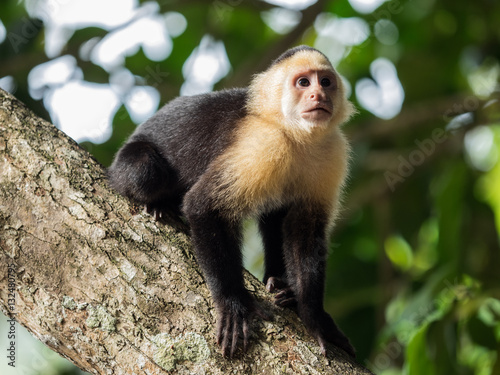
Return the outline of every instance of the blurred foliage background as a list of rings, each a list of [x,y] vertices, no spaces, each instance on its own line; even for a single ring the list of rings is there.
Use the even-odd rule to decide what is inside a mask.
[[[361,112],[344,128],[352,142],[352,172],[344,200],[344,209],[333,235],[328,268],[326,307],[358,349],[358,360],[377,374],[389,375],[404,374],[500,374],[500,110],[499,97],[500,57],[500,3],[496,0],[335,0],[269,1],[215,0],[113,1],[43,0],[37,1],[3,0],[0,4],[0,86],[13,93],[39,115],[51,121],[78,141],[102,163],[108,166],[114,154],[137,125],[174,96],[244,85],[283,51],[298,44],[313,45],[328,55],[350,88],[350,98]],[[79,371],[54,359],[47,349],[35,348],[24,335],[18,348],[18,363],[24,374],[71,374]],[[248,223],[246,247],[247,267],[258,276],[263,260],[254,224]],[[19,373],[6,365],[6,358],[0,360],[2,374]],[[4,319],[0,326],[2,349],[7,347]]]

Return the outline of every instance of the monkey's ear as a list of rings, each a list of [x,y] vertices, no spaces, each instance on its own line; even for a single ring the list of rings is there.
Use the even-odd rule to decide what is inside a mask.
[[[261,73],[254,75],[253,79],[249,86],[249,94],[246,108],[251,113],[253,112],[258,115],[267,118],[271,118],[278,122],[283,122],[283,115],[281,105],[282,96],[284,91],[284,82],[286,78],[286,73],[277,67],[272,67],[269,69]]]

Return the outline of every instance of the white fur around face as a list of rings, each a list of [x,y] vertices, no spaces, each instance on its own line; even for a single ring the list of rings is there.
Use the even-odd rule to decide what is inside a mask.
[[[329,127],[330,119],[323,121],[314,121],[303,118],[300,112],[301,107],[299,102],[301,99],[299,95],[298,97],[290,83],[291,78],[288,77],[284,80],[281,101],[281,110],[285,121],[285,125],[294,129],[291,130],[301,130],[310,133],[315,129]]]
[[[281,109],[287,126],[294,127],[305,131],[310,132],[312,128],[312,124],[306,120],[301,117],[297,110],[298,104],[292,90],[287,86],[287,82],[284,83],[283,94],[281,100]]]

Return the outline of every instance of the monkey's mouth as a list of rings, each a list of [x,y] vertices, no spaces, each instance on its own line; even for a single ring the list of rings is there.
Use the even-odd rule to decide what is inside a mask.
[[[305,111],[308,112],[313,112],[317,111],[320,112],[326,112],[330,114],[332,112],[330,107],[327,103],[321,102],[317,102],[319,103],[314,103],[314,105],[308,110]]]
[[[314,108],[308,111],[309,112],[324,112],[329,114],[331,113],[328,109],[320,107],[316,108]]]
[[[313,107],[303,112],[303,114],[307,116],[308,115],[331,115],[332,113],[331,109],[325,104],[319,103]]]

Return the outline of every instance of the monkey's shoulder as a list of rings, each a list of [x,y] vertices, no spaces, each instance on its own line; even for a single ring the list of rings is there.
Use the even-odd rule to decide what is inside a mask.
[[[161,108],[155,115],[138,127],[131,139],[132,140],[146,141],[154,145],[162,157],[166,159],[171,167],[176,170],[182,180],[188,185],[192,185],[205,170],[212,161],[229,147],[240,122],[246,115],[247,89],[231,89],[191,96],[182,96],[174,99]]]
[[[187,140],[191,138],[198,142],[204,139],[215,137],[225,138],[231,134],[239,121],[247,115],[246,105],[248,96],[248,90],[243,88],[224,90],[198,95],[177,97],[163,106],[159,111],[137,129],[136,135],[145,136],[155,139],[164,144],[168,139],[177,141],[181,139]]]
[[[236,88],[189,96],[183,96],[175,98],[164,106],[158,113],[161,115],[165,114],[169,116],[193,118],[193,116],[202,118],[206,120],[213,118],[226,118],[228,115],[232,117],[244,117],[246,114],[246,104],[248,96],[248,89],[244,88]]]

